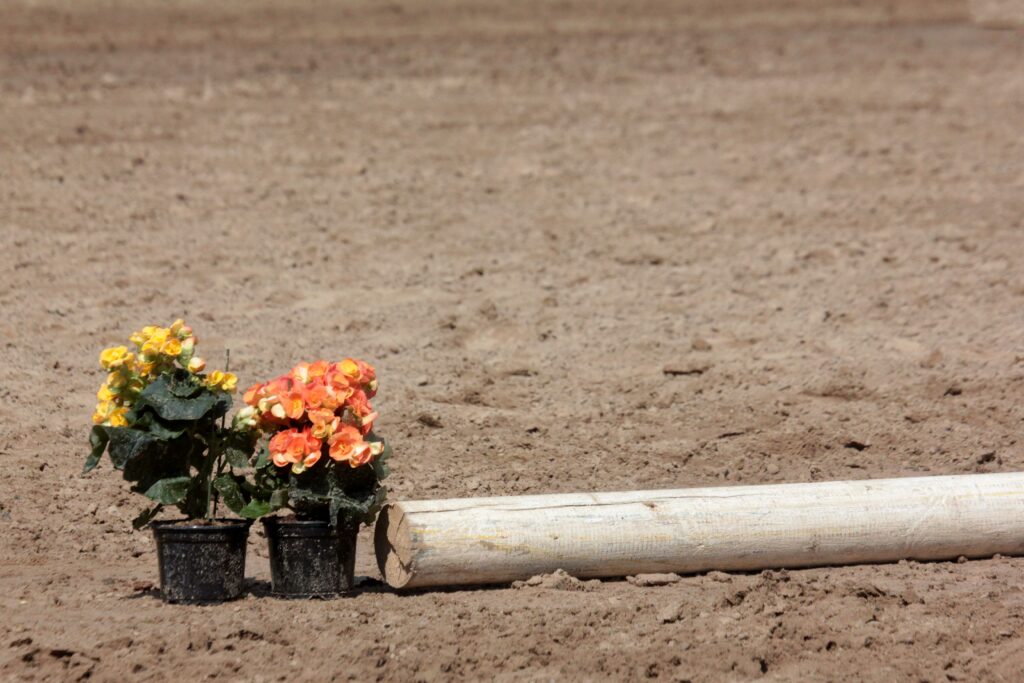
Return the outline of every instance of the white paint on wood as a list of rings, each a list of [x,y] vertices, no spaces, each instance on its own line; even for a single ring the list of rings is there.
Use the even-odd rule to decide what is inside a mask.
[[[578,577],[613,577],[640,573],[738,570],[895,561],[902,559],[931,560],[1024,553],[1024,472],[874,480],[604,493],[584,493],[398,502],[385,507],[376,530],[377,561],[388,584],[396,588],[509,582],[561,568]]]

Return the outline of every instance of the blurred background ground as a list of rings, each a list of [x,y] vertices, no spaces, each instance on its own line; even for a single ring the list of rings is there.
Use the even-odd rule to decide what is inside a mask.
[[[1024,468],[1024,138],[1024,33],[980,29],[962,1],[544,1],[258,2],[12,0],[0,6],[0,390],[0,677],[12,680],[318,679],[671,680],[1016,680],[1024,660],[1020,632],[1024,559],[893,565],[693,577],[660,589],[610,581],[589,592],[506,588],[396,595],[377,589],[327,603],[267,599],[264,541],[254,534],[249,556],[254,596],[217,607],[166,607],[154,594],[156,561],[149,535],[129,531],[140,504],[108,470],[79,477],[102,349],[144,324],[187,317],[213,365],[228,347],[243,385],[282,372],[299,359],[355,355],[375,362],[381,379],[379,428],[395,444],[393,495],[404,498],[646,488],[1016,470]],[[358,571],[376,573],[364,534]]]

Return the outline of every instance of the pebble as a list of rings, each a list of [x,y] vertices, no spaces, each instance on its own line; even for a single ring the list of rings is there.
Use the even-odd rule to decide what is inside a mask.
[[[670,604],[661,609],[657,614],[657,618],[660,623],[674,623],[680,620],[683,615],[683,604]]]

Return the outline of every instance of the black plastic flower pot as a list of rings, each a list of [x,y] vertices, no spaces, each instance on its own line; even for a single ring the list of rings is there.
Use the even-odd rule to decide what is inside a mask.
[[[155,522],[151,524],[157,547],[161,588],[164,599],[172,603],[215,603],[239,598],[243,591],[247,539],[251,522],[247,520],[220,519],[211,523],[171,521]]]
[[[262,519],[268,540],[273,595],[287,598],[326,598],[349,592],[353,588],[357,527],[333,526],[327,521],[272,517]]]

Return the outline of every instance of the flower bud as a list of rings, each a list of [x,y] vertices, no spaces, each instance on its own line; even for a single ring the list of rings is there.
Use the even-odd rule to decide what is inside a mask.
[[[251,406],[246,406],[238,411],[233,418],[233,427],[236,429],[256,429],[258,425],[258,414],[255,408]]]
[[[196,374],[202,372],[206,366],[206,362],[201,358],[197,357],[193,357],[188,364],[188,369],[190,373]]]

